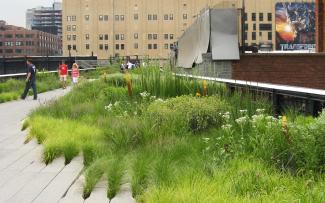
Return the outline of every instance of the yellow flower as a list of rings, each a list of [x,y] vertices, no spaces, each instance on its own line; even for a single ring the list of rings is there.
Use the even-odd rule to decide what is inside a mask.
[[[196,94],[196,97],[201,97],[201,95],[198,91]]]
[[[282,127],[285,128],[287,127],[287,118],[288,117],[284,116],[282,118]]]

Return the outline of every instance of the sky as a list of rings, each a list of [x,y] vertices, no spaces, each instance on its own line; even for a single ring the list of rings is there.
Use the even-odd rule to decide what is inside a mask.
[[[25,14],[27,9],[36,7],[41,6],[50,6],[53,4],[54,0],[0,0],[0,20],[5,20],[8,24],[15,25],[23,27],[25,27]]]

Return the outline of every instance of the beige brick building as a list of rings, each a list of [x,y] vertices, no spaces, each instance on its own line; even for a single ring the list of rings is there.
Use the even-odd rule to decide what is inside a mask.
[[[71,55],[91,55],[92,53],[100,58],[106,58],[117,55],[124,56],[134,55],[147,56],[154,58],[168,58],[170,52],[170,48],[182,34],[196,19],[202,9],[210,7],[216,7],[227,8],[229,7],[242,8],[242,0],[63,0],[63,52],[65,56],[69,56],[69,46],[71,49]],[[247,39],[244,43],[261,45],[260,44],[275,45],[275,4],[278,2],[312,2],[315,0],[246,0],[245,4],[246,12],[246,33]]]

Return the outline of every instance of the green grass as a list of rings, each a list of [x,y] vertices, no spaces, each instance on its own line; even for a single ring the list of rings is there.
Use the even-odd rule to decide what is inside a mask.
[[[325,194],[324,176],[325,150],[325,111],[318,119],[291,114],[284,128],[281,119],[268,116],[272,113],[271,105],[262,95],[254,97],[244,92],[236,92],[232,94],[222,85],[207,82],[207,96],[194,96],[198,93],[204,95],[204,82],[177,77],[167,71],[162,73],[158,69],[150,68],[131,72],[129,76],[117,73],[103,75],[100,80],[82,84],[73,89],[72,92],[47,106],[41,107],[33,112],[23,128],[29,127],[30,135],[27,140],[35,138],[44,145],[44,162],[49,163],[59,156],[64,156],[67,164],[76,156],[84,155],[85,175],[84,198],[88,197],[100,179],[108,181],[107,196],[111,199],[118,193],[122,184],[131,183],[133,196],[140,202],[304,202],[324,202]],[[133,97],[128,97],[127,78],[131,78]]]

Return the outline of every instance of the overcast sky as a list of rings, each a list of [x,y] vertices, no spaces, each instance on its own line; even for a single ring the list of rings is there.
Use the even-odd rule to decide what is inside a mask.
[[[27,9],[36,7],[41,6],[51,6],[54,1],[54,0],[0,0],[0,20],[4,20],[9,24],[25,27],[25,14]],[[55,0],[57,1],[62,1],[60,0]]]

